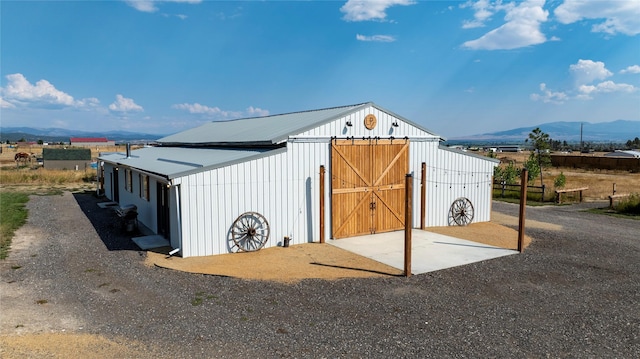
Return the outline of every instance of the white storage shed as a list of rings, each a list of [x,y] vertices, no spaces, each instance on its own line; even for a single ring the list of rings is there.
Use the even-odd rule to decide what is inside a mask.
[[[441,137],[418,125],[373,103],[354,105],[293,113],[210,123],[158,140],[159,146],[139,149],[131,152],[102,154],[99,158],[104,192],[107,198],[122,205],[134,204],[138,209],[138,220],[153,231],[166,237],[183,257],[212,255],[288,243],[295,244],[317,241],[322,237],[332,239],[404,229],[405,175],[413,174],[413,227],[451,225],[451,206],[458,198],[466,198],[474,213],[472,222],[490,221],[493,170],[498,160],[440,147]]]

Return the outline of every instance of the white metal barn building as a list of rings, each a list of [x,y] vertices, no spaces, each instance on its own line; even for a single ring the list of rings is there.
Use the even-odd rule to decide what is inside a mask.
[[[236,230],[251,221],[263,237],[264,247],[280,245],[285,241],[296,244],[318,241],[320,237],[332,239],[404,229],[405,177],[411,172],[413,184],[412,227],[450,225],[452,204],[460,197],[469,199],[475,212],[472,222],[490,221],[493,168],[499,164],[497,160],[440,147],[441,137],[414,123],[373,103],[219,122],[213,122],[160,139],[157,147],[148,147],[125,153],[109,153],[100,155],[99,175],[107,198],[121,205],[137,205],[139,222],[164,237],[183,257],[213,255],[238,251]]]

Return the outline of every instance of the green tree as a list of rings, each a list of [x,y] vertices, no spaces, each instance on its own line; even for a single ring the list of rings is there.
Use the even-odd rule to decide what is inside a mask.
[[[532,157],[537,161],[537,171],[536,176],[532,176],[533,171],[532,168],[527,167],[529,171],[529,178],[531,179],[536,177],[539,172],[542,186],[544,184],[543,179],[543,169],[549,167],[551,163],[549,152],[551,145],[551,137],[538,127],[531,131],[525,141],[531,143],[533,147],[533,150],[529,159],[526,165],[532,165]]]
[[[494,178],[498,180],[503,181],[507,184],[515,184],[517,176],[519,175],[519,171],[514,164],[512,160],[507,166],[503,168],[499,166],[494,168]]]
[[[536,177],[540,176],[542,181],[542,173],[540,165],[538,156],[532,151],[529,156],[529,158],[525,161],[524,166],[528,171],[527,175],[527,179],[529,182],[533,181]],[[517,174],[520,175],[520,173]]]

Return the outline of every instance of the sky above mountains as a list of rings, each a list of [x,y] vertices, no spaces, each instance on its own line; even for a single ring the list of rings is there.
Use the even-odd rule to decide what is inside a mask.
[[[555,121],[607,122],[619,119],[640,120],[640,0],[417,1],[405,0],[354,1],[258,1],[144,0],[136,1],[1,1],[0,6],[0,125],[6,126],[55,127],[100,131],[121,130],[169,135],[209,121],[268,115],[346,105],[372,101],[443,136],[457,137]]]

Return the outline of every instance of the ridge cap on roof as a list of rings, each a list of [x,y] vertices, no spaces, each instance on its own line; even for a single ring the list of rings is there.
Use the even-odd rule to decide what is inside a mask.
[[[366,105],[373,105],[373,102],[364,102],[350,105],[336,106],[324,108],[296,111],[274,114],[263,116],[245,117],[226,120],[214,120],[209,123],[226,122],[230,122],[243,120],[258,119],[263,119],[272,117],[276,117],[290,115],[306,113],[333,110],[343,108],[351,108]]]

